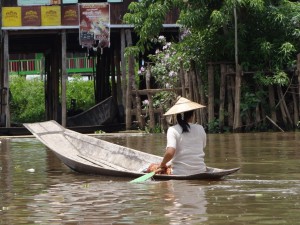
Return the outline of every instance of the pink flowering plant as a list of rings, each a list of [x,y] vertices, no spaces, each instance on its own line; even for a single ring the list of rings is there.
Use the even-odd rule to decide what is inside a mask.
[[[157,83],[160,88],[173,88],[177,86],[179,80],[179,76],[181,56],[176,50],[176,44],[169,42],[167,42],[165,36],[160,36],[152,40],[154,44],[161,46],[156,49],[155,54],[147,56],[152,61],[151,70],[151,74],[155,79]]]

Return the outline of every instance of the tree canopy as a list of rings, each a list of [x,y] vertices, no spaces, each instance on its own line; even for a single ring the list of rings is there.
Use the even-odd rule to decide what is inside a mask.
[[[235,38],[234,33],[236,28],[238,33],[238,45],[239,63],[243,68],[244,71],[269,71],[275,74],[288,69],[295,65],[296,54],[300,52],[300,3],[296,1],[278,0],[143,0],[139,2],[132,2],[129,6],[129,13],[125,14],[124,19],[126,23],[134,24],[135,31],[140,38],[134,50],[143,51],[151,46],[151,40],[160,34],[164,19],[169,11],[175,8],[179,10],[179,17],[177,22],[181,28],[181,41],[178,43],[177,50],[186,56],[194,60],[201,65],[211,61],[234,61],[235,47]],[[235,27],[234,20],[234,8],[236,9],[237,15],[237,27]]]

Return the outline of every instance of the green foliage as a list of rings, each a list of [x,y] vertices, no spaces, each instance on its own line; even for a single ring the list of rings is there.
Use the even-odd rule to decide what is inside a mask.
[[[40,121],[44,120],[45,112],[45,102],[44,87],[44,83],[39,79],[35,79],[27,81],[24,77],[18,76],[12,76],[10,82],[10,87],[11,97],[10,102],[11,120],[17,123],[33,122]]]
[[[10,76],[10,88],[11,96],[10,103],[11,119],[14,123],[18,123],[37,122],[45,120],[45,106],[44,81],[40,79],[27,80],[23,77],[19,76]],[[70,109],[71,105],[71,99],[76,99],[77,105],[76,109],[80,109],[85,110],[89,108],[94,105],[93,81],[85,81],[79,76],[70,81],[67,84],[67,108]]]
[[[92,80],[84,81],[82,76],[78,75],[77,76],[73,76],[71,81],[67,82],[66,92],[67,98],[67,108],[71,108],[71,99],[76,99],[76,108],[74,109],[80,109],[85,110],[91,107],[95,104],[94,95],[94,81]]]

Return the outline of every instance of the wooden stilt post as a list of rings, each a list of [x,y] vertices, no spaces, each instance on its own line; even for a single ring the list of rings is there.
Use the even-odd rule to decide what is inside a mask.
[[[7,31],[3,31],[4,36],[4,40],[3,41],[4,46],[3,53],[4,51],[3,64],[3,88],[6,90],[2,93],[5,93],[4,97],[5,117],[5,125],[6,127],[10,127],[11,125],[10,116],[9,97],[9,68],[8,70],[9,62],[9,38],[8,33]]]
[[[121,29],[121,58],[120,56],[121,60],[121,87],[123,95],[122,96],[122,104],[123,108],[122,111],[125,112],[126,105],[126,95],[127,91],[126,84],[127,86],[126,71],[126,61],[124,56],[125,54],[125,30],[123,29]],[[125,116],[124,118],[123,117],[124,121],[126,120]],[[125,115],[127,113],[124,113],[124,114]]]
[[[62,30],[61,35],[61,41],[62,45],[61,46],[62,57],[61,70],[61,105],[62,109],[61,113],[62,119],[62,126],[65,127],[66,127],[67,115],[67,111],[66,106],[67,108],[66,97],[66,85],[68,74],[67,76],[66,62],[67,64],[66,55],[66,31],[64,30]]]

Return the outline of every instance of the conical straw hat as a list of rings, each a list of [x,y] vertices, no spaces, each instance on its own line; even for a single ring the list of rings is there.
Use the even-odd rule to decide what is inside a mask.
[[[197,109],[205,107],[204,105],[199,104],[195,102],[193,102],[183,97],[180,97],[175,104],[175,105],[170,108],[164,115],[165,116],[169,115],[176,114],[180,113]]]

